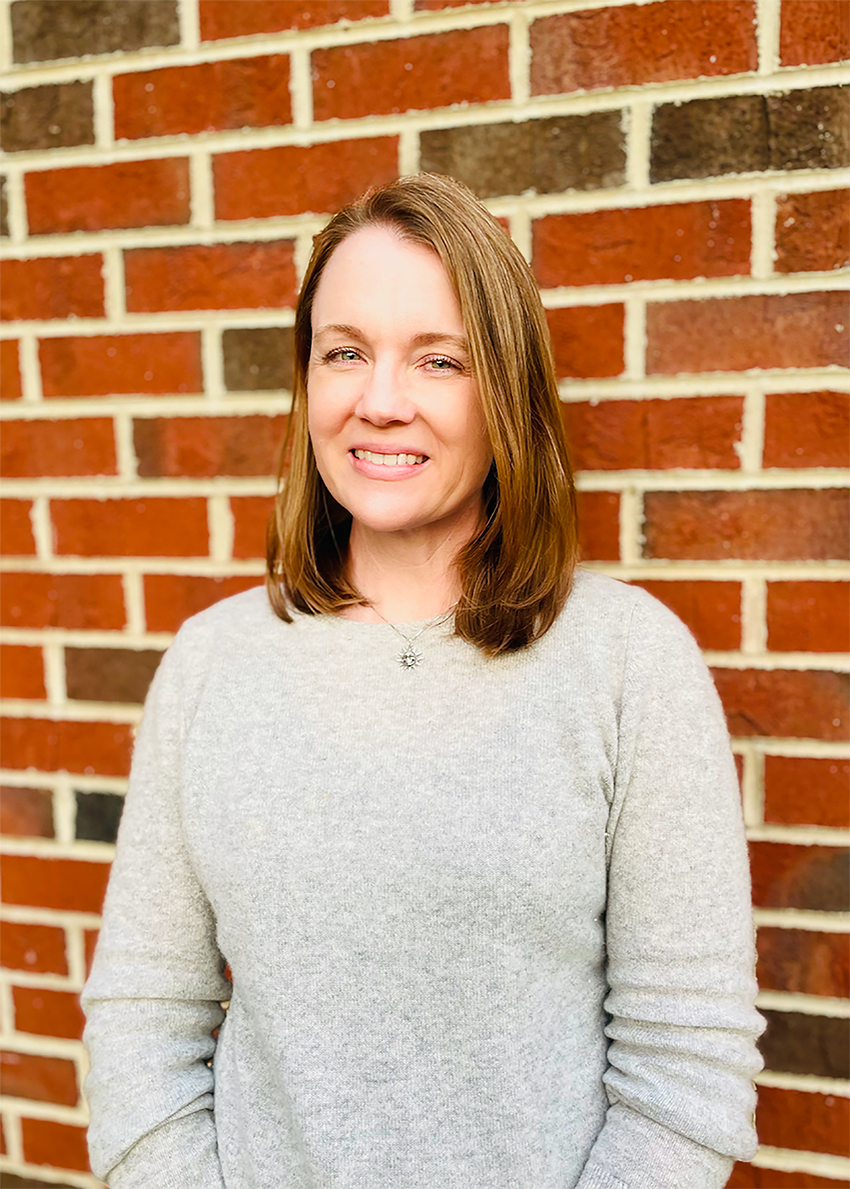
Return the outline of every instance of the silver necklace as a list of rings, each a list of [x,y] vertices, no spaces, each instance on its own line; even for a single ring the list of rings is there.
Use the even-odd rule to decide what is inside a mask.
[[[403,669],[410,670],[418,667],[424,659],[420,651],[414,647],[414,643],[425,631],[448,618],[451,613],[457,605],[456,602],[445,612],[429,620],[412,636],[408,636],[382,615],[372,603],[372,608],[379,616],[399,637],[405,641],[405,647],[397,657],[397,661]]]

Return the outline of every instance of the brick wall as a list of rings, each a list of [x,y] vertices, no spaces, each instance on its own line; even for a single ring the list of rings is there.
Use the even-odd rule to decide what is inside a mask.
[[[687,621],[703,646],[730,718],[752,851],[762,1008],[769,1020],[757,1120],[763,1145],[753,1166],[736,1167],[732,1186],[836,1186],[847,1183],[848,1086],[847,741],[848,533],[846,504],[848,305],[839,270],[848,261],[847,102],[848,0],[512,0],[17,0],[6,2],[2,259],[2,638],[4,871],[0,1026],[5,1047],[0,1164],[29,1183],[94,1185],[86,1167],[78,995],[92,949],[140,704],[160,656],[183,617],[259,581],[274,459],[287,416],[294,293],[314,235],[328,213],[370,184],[422,169],[452,173],[476,188],[531,260],[548,310],[581,493],[583,554],[591,567],[644,585]]]

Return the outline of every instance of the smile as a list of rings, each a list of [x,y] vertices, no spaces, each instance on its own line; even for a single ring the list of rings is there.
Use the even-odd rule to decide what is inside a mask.
[[[428,456],[424,455],[404,454],[392,454],[378,453],[368,450],[356,449],[352,452],[357,459],[378,465],[389,466],[402,466],[419,465],[425,462]]]

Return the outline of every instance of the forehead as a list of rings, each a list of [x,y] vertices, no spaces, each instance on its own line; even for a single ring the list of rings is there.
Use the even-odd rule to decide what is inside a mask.
[[[314,300],[313,325],[317,326],[328,322],[361,324],[364,318],[421,329],[420,322],[427,321],[429,330],[436,329],[434,318],[439,320],[441,330],[462,332],[463,325],[458,304],[449,278],[437,254],[428,247],[405,240],[394,230],[384,227],[369,227],[352,234],[337,247],[326,265],[318,284]]]

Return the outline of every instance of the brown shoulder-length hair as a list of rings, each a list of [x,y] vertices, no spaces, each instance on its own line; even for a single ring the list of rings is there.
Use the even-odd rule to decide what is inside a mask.
[[[495,462],[482,488],[486,523],[455,559],[462,594],[455,610],[455,632],[490,656],[527,646],[549,629],[567,600],[577,556],[575,493],[565,440],[547,324],[534,278],[522,255],[500,225],[465,186],[446,176],[422,174],[403,178],[373,190],[340,211],[316,237],[296,308],[292,413],[281,457],[277,499],[267,532],[267,587],[274,613],[289,623],[291,606],[305,613],[332,613],[350,605],[368,602],[347,578],[346,547],[352,516],[328,493],[317,468],[307,427],[307,375],[312,342],[311,310],[319,280],[334,250],[355,231],[378,225],[394,229],[402,239],[431,249],[440,257],[458,300]]]

